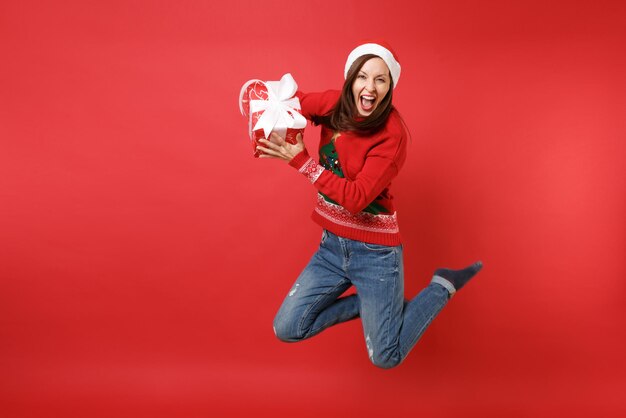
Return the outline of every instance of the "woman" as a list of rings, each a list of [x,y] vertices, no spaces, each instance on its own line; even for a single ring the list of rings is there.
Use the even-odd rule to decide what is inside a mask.
[[[462,270],[437,269],[431,283],[409,302],[404,300],[403,261],[401,239],[392,197],[389,191],[391,181],[397,175],[405,160],[407,136],[402,119],[392,104],[392,92],[398,83],[401,67],[394,52],[383,43],[366,43],[355,48],[348,57],[344,73],[346,80],[342,90],[313,94],[298,93],[304,117],[322,126],[318,163],[310,157],[300,136],[294,146],[275,134],[269,140],[261,140],[262,158],[283,159],[307,177],[318,190],[317,205],[311,217],[324,228],[319,248],[298,278],[285,299],[274,320],[274,330],[278,338],[287,342],[296,342],[315,335],[328,327],[361,316],[369,358],[377,367],[390,368],[401,363],[434,318],[446,304],[451,296],[481,269],[482,263],[478,262]],[[340,297],[353,284],[356,288],[357,294]]]

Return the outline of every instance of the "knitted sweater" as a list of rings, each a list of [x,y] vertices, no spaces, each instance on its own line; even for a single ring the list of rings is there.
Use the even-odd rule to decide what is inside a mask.
[[[322,126],[319,148],[319,162],[310,157],[306,149],[294,157],[289,164],[307,177],[318,190],[317,204],[311,218],[321,226],[339,236],[369,243],[392,246],[399,245],[401,241],[396,212],[393,205],[393,198],[389,190],[391,181],[398,173],[406,158],[406,133],[398,112],[393,109],[383,129],[372,135],[364,135],[354,131],[334,132],[326,126]],[[308,119],[313,115],[324,115],[333,107],[339,98],[341,92],[332,90],[321,93],[306,94],[298,92],[303,115]]]

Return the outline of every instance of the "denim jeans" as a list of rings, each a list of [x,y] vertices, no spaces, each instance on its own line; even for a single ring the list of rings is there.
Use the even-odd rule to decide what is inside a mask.
[[[401,363],[436,316],[446,304],[449,298],[449,292],[439,284],[431,283],[409,302],[404,300],[404,281],[402,245],[393,247],[366,243],[343,238],[324,230],[319,248],[292,287],[279,310],[274,321],[274,330],[278,338],[287,342],[296,342],[313,336],[333,325],[360,317],[362,322],[368,355],[374,365],[384,368],[391,368]],[[356,289],[356,294],[340,297],[353,284]]]

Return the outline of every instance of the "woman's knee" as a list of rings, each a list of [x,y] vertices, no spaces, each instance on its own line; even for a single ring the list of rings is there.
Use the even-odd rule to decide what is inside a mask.
[[[279,313],[275,318],[273,324],[273,329],[275,334],[278,339],[284,342],[296,342],[301,340],[303,338],[296,332],[296,325],[292,319],[288,317],[285,317]]]
[[[397,366],[401,363],[403,359],[399,353],[391,353],[383,355],[380,355],[370,352],[370,361],[376,366],[383,369],[389,369],[393,368]]]
[[[389,369],[393,368],[397,366],[402,362],[400,361],[402,360],[390,358],[392,359],[370,359],[372,363],[373,364],[378,367],[384,369]]]

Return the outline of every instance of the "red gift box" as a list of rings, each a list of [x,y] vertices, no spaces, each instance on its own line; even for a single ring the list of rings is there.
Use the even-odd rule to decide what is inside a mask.
[[[306,125],[306,119],[299,113],[300,107],[299,99],[294,96],[298,86],[290,74],[285,74],[280,81],[272,81],[250,80],[243,85],[240,92],[239,102],[241,113],[249,119],[249,133],[253,147],[255,158],[263,153],[255,148],[261,144],[257,141],[262,138],[270,138],[270,133],[275,132],[291,144],[297,144],[296,135],[303,132]]]

